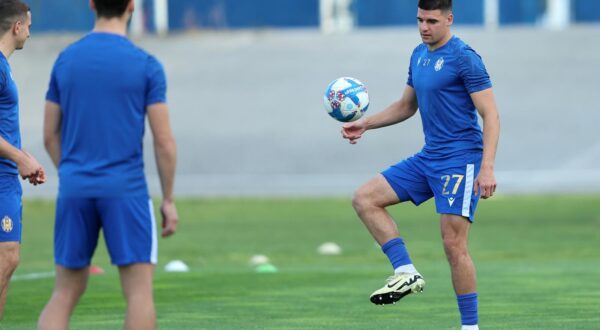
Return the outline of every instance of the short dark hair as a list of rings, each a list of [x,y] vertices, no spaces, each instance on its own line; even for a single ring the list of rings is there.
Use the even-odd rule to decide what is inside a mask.
[[[419,0],[418,6],[420,9],[427,10],[438,10],[438,9],[442,11],[452,11],[452,0]]]
[[[103,18],[108,18],[108,19],[122,16],[125,12],[130,1],[131,0],[93,0],[96,8],[96,13],[98,18],[102,17]]]
[[[19,19],[25,19],[27,14],[30,10],[29,6],[24,3],[20,0],[0,0],[0,34],[3,34],[10,30],[13,24]]]

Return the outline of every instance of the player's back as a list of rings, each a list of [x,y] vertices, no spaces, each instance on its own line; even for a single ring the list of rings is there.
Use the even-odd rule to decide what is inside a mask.
[[[61,108],[61,158],[59,167],[60,185],[59,195],[63,196],[94,197],[123,196],[139,196],[148,194],[143,171],[143,140],[146,105],[164,100],[165,86],[163,69],[154,58],[135,46],[124,36],[106,33],[90,33],[63,51],[57,60],[53,70],[47,99],[59,104]]]

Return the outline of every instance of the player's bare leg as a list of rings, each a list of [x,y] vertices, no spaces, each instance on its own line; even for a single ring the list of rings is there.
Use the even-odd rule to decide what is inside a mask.
[[[56,265],[56,272],[55,287],[49,302],[45,307],[40,316],[38,323],[38,329],[43,330],[64,330],[68,329],[69,319],[76,305],[86,289],[89,276],[89,267],[77,269],[71,269]]]
[[[154,269],[154,265],[145,263],[139,263],[119,267],[122,289],[127,302],[127,314],[124,329],[148,330],[156,328],[156,317],[153,299],[153,293],[152,282]]]
[[[396,194],[382,175],[379,175],[374,178],[362,186],[355,192],[352,202],[355,211],[376,241],[381,245],[399,236],[399,233],[396,224],[388,212],[385,207],[396,204],[400,202]]]
[[[466,218],[456,215],[445,214],[441,216],[441,231],[445,251],[451,270],[453,286],[457,294],[464,294],[476,291],[476,273],[474,265],[467,248],[468,235],[471,223]]]
[[[356,190],[353,200],[353,207],[371,234],[382,247],[383,252],[387,255],[395,270],[394,275],[388,278],[385,285],[370,296],[370,302],[379,305],[392,304],[413,292],[422,292],[425,282],[414,267],[404,246],[404,242],[400,238],[396,224],[385,208],[400,202],[398,197],[383,175],[379,175]]]
[[[0,320],[2,320],[4,311],[9,283],[12,275],[19,263],[20,244],[17,242],[1,242],[0,245]]]
[[[462,329],[478,329],[478,308],[476,286],[476,271],[472,260],[468,252],[468,236],[471,223],[465,218],[461,216],[444,214],[441,218],[441,229],[444,247],[448,261],[450,265],[453,285],[455,290],[462,323]]]

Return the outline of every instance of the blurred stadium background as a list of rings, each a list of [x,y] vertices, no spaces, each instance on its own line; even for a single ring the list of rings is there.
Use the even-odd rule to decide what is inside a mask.
[[[179,145],[177,192],[178,196],[285,195],[349,195],[355,187],[389,165],[419,150],[423,143],[420,121],[417,117],[405,124],[368,133],[355,147],[340,139],[340,125],[329,118],[322,107],[321,95],[328,82],[339,76],[354,76],[367,84],[371,98],[370,113],[377,112],[400,96],[406,78],[409,54],[420,40],[414,24],[416,0],[138,0],[138,12],[131,25],[133,39],[161,59],[168,73],[172,122]],[[502,132],[496,167],[500,192],[507,193],[600,191],[600,145],[595,127],[599,121],[597,81],[600,71],[597,40],[600,40],[600,2],[592,0],[455,0],[456,27],[454,31],[482,55],[493,80],[502,121]],[[34,0],[30,2],[33,13],[32,37],[25,49],[10,59],[21,91],[23,145],[40,158],[52,176],[47,185],[26,190],[26,196],[54,196],[57,187],[55,173],[42,147],[42,119],[44,96],[52,64],[61,49],[90,29],[94,20],[85,0]],[[159,194],[152,152],[146,152],[146,165],[152,193]]]
[[[418,117],[402,125],[368,133],[355,147],[340,139],[340,124],[330,119],[323,109],[321,96],[328,82],[340,76],[354,76],[367,84],[371,98],[370,114],[377,112],[400,96],[406,78],[409,54],[420,41],[414,21],[416,0],[138,0],[138,11],[131,24],[133,38],[144,48],[159,57],[166,68],[169,80],[169,100],[172,110],[172,122],[179,145],[177,192],[178,196],[285,195],[348,195],[361,183],[389,165],[419,150],[424,142]],[[456,25],[454,31],[482,55],[493,80],[502,122],[502,132],[496,167],[500,193],[559,192],[600,192],[600,147],[596,127],[599,121],[597,84],[600,71],[597,41],[600,37],[600,2],[595,0],[455,0]],[[10,59],[22,96],[22,129],[24,146],[40,158],[52,176],[47,185],[34,188],[26,187],[26,196],[53,196],[56,191],[55,173],[43,149],[41,132],[44,96],[52,64],[61,49],[90,29],[94,20],[86,0],[32,0],[33,21],[32,36],[25,49]],[[152,152],[146,152],[146,165],[153,194],[159,194]]]
[[[340,125],[323,110],[322,93],[329,82],[340,76],[354,76],[367,84],[371,99],[370,114],[378,112],[401,95],[406,79],[409,56],[420,40],[415,24],[416,0],[136,0],[138,9],[130,27],[133,40],[161,60],[168,74],[171,120],[180,150],[176,191],[181,220],[177,237],[161,241],[155,285],[159,324],[163,329],[390,329],[449,329],[459,323],[433,203],[417,208],[405,204],[391,208],[419,267],[428,278],[427,293],[395,308],[375,308],[365,299],[391,269],[351,208],[349,198],[356,187],[382,169],[420,150],[424,141],[418,117],[400,125],[370,132],[354,147],[340,138]],[[600,145],[596,126],[600,123],[598,80],[600,76],[600,0],[454,0],[456,20],[454,32],[481,53],[493,81],[503,127],[496,165],[499,193],[506,196],[481,203],[470,244],[480,274],[481,320],[488,329],[597,329],[600,322],[597,308],[600,297],[599,237]],[[24,49],[9,58],[20,91],[23,144],[43,163],[51,176],[47,184],[36,188],[25,185],[24,231],[21,262],[10,288],[3,329],[31,329],[53,286],[52,229],[57,176],[42,144],[43,103],[51,68],[60,50],[89,31],[94,21],[86,0],[28,0],[33,12],[32,36]],[[118,286],[117,274],[102,243],[92,263],[106,269],[105,276],[93,276],[87,292],[73,318],[72,329],[116,329],[122,326],[124,304]],[[277,274],[257,274],[248,262],[253,254],[265,254],[281,271]],[[146,134],[146,167],[152,195],[160,196],[149,133]],[[321,256],[316,247],[326,241],[337,242],[344,250],[340,256]],[[192,270],[186,274],[163,272],[167,260],[183,259]]]

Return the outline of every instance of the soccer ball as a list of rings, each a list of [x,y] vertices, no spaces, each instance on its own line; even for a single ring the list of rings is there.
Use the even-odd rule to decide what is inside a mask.
[[[324,105],[329,115],[335,119],[342,122],[350,122],[359,119],[367,111],[369,104],[369,98],[366,88],[363,83],[356,79],[348,77],[343,77],[335,80],[328,85],[324,95]]]

